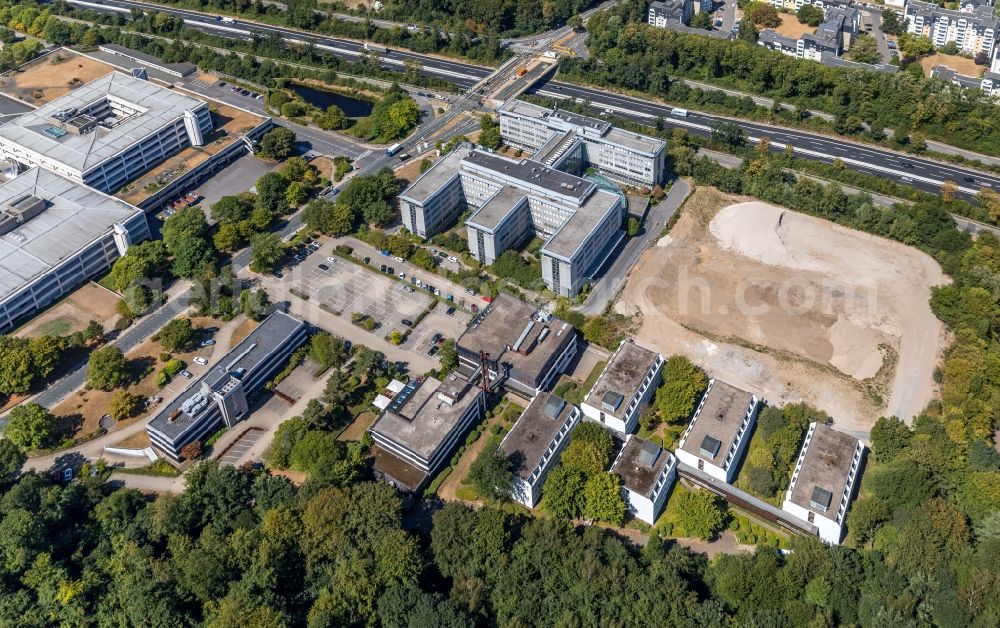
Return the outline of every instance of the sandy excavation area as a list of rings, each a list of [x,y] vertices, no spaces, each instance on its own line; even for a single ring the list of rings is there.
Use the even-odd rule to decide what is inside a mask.
[[[840,429],[866,436],[873,421],[885,413],[910,419],[937,393],[932,374],[943,345],[945,331],[928,306],[930,287],[948,280],[933,259],[915,249],[765,203],[727,196],[711,188],[698,188],[672,231],[640,259],[617,306],[624,313],[642,312],[641,341],[667,354],[684,353],[714,376],[759,393],[772,404],[805,400],[829,412]]]

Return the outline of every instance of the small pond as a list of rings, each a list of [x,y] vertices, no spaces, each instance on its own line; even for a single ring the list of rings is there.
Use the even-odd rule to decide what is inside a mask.
[[[289,88],[297,94],[307,103],[324,110],[331,105],[337,105],[349,118],[358,118],[365,117],[371,114],[374,104],[368,101],[350,97],[334,92],[315,88],[303,85],[293,84]]]

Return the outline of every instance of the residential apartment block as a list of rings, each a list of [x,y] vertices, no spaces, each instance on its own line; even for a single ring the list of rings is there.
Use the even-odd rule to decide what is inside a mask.
[[[771,29],[765,29],[759,34],[758,44],[790,56],[822,62],[826,56],[838,57],[850,49],[859,31],[861,20],[860,12],[854,8],[837,6],[829,4],[823,5],[816,3],[824,9],[824,20],[814,33],[807,33],[796,39],[782,35]],[[775,0],[776,5],[780,0]]]
[[[639,416],[660,383],[664,360],[660,354],[636,345],[632,339],[624,340],[611,357],[591,390],[587,393],[581,406],[584,416],[623,434],[635,431]]]
[[[675,456],[653,442],[629,435],[623,448],[614,462],[611,471],[619,476],[626,499],[626,506],[632,515],[652,526],[661,512],[671,488],[676,479],[677,463]]]
[[[969,3],[956,10],[945,9],[936,4],[914,0],[908,0],[905,5],[904,14],[907,25],[907,32],[928,37],[937,48],[953,41],[960,51],[973,55],[983,53],[991,57],[994,55],[999,21],[993,12],[993,7],[988,4],[979,4]]]
[[[535,153],[533,159],[553,168],[579,173],[591,166],[606,177],[620,183],[636,186],[652,186],[662,183],[665,175],[665,141],[621,129],[603,120],[556,109],[549,109],[519,100],[511,100],[498,109],[502,137],[505,143]]]
[[[663,1],[657,0],[650,3],[648,11],[648,24],[660,28],[667,28],[668,24],[673,23],[688,25],[693,14],[694,4],[693,0],[681,0]]]
[[[459,441],[473,425],[482,419],[485,408],[485,393],[474,382],[452,373],[443,381],[431,377],[411,381],[397,394],[369,430],[375,444],[373,452],[375,474],[405,492],[416,492],[451,456]]]
[[[499,451],[511,460],[514,470],[514,482],[513,499],[529,508],[534,508],[540,499],[542,486],[549,470],[558,460],[560,453],[569,440],[570,433],[580,420],[581,414],[578,408],[553,394],[538,393],[501,442]]]
[[[193,382],[172,402],[168,405],[147,424],[147,430],[152,446],[177,462],[184,446],[195,441],[202,441],[222,426],[232,428],[249,413],[249,403],[271,378],[282,369],[293,352],[307,340],[307,323],[283,312],[275,311],[205,374]]]
[[[758,398],[754,395],[713,378],[700,401],[676,451],[676,456],[680,462],[700,470],[722,482],[731,483],[741,459],[749,442],[760,404]]]
[[[563,321],[543,312],[507,293],[501,293],[473,321],[457,342],[460,371],[471,377],[481,375],[482,357],[486,359],[491,380],[497,387],[504,385],[530,398],[549,387],[563,371],[577,351],[577,339],[574,327]]]
[[[54,302],[94,276],[104,273],[133,244],[149,238],[150,232],[144,211],[45,169],[34,167],[10,180],[0,183],[0,332],[10,331],[22,320]]]
[[[0,126],[0,157],[14,159],[27,166],[40,166],[105,193],[111,193],[185,147],[202,145],[204,136],[212,131],[213,125],[208,103],[121,72],[115,71],[90,82],[57,99]]]
[[[452,225],[462,212],[472,208],[473,213],[466,223],[470,254],[484,264],[492,264],[505,250],[518,247],[534,236],[546,241],[541,249],[542,278],[546,287],[563,296],[573,296],[594,276],[624,237],[625,202],[622,195],[599,188],[596,183],[558,170],[555,166],[533,159],[513,160],[465,145],[458,147],[437,162],[399,196],[402,222],[412,233],[427,238]]]
[[[865,447],[861,441],[849,435],[839,432],[824,424],[813,422],[810,426],[800,452],[782,508],[786,512],[815,526],[821,539],[830,544],[839,544],[842,539],[846,514],[858,483]]]

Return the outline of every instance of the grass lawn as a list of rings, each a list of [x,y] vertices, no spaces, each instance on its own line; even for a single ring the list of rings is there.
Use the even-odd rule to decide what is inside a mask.
[[[70,333],[73,327],[73,323],[66,317],[58,317],[39,326],[37,329],[38,334],[44,336],[61,336]]]
[[[584,398],[594,385],[601,374],[608,361],[599,361],[595,365],[590,374],[582,384],[571,378],[564,375],[553,391],[557,395],[561,397],[568,402],[579,405],[583,402]]]

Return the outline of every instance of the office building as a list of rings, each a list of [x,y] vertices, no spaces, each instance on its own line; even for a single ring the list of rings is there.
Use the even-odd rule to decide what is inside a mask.
[[[839,544],[842,539],[846,514],[858,483],[865,447],[861,441],[849,435],[839,432],[824,424],[813,422],[810,426],[800,452],[782,508],[786,512],[815,526],[821,539],[830,544]]]
[[[623,195],[598,188],[596,183],[559,170],[554,166],[531,159],[513,160],[466,146],[460,146],[437,162],[400,195],[401,218],[405,227],[425,239],[449,227],[468,209],[473,212],[466,224],[471,255],[484,264],[491,264],[506,250],[519,247],[534,236],[546,240],[541,249],[542,278],[546,287],[563,296],[574,296],[596,274],[624,237],[623,223],[626,211]]]
[[[40,166],[72,180],[106,193],[112,193],[154,166],[188,146],[200,146],[212,128],[212,120],[207,103],[138,78],[115,71],[92,81],[55,100],[0,126],[0,156],[14,159],[27,166]]]
[[[100,51],[113,55],[123,61],[136,67],[149,68],[166,74],[172,77],[183,78],[197,71],[197,65],[189,63],[165,63],[159,58],[139,51],[115,44],[108,43],[97,46]]]
[[[555,395],[547,393],[538,393],[500,444],[500,452],[511,460],[514,471],[514,488],[511,498],[529,508],[534,508],[541,497],[541,490],[549,469],[557,463],[560,453],[569,440],[569,435],[580,419],[581,414],[578,408]]]
[[[21,321],[54,302],[94,276],[104,273],[133,244],[148,238],[150,233],[144,212],[136,207],[41,168],[34,167],[0,184],[0,320],[0,332],[10,331]]]
[[[676,453],[679,462],[698,469],[723,482],[731,483],[741,459],[749,442],[760,404],[756,396],[713,378],[702,397],[690,423],[683,435]]]
[[[611,180],[627,185],[651,187],[662,183],[665,173],[665,141],[621,129],[603,120],[556,109],[550,109],[519,100],[511,100],[498,109],[502,139],[507,145],[534,152],[533,159],[551,167],[572,172],[580,172],[592,167]]]
[[[949,43],[954,43],[960,51],[972,55],[984,54],[990,57],[994,56],[998,25],[998,20],[991,5],[970,3],[959,10],[945,9],[936,4],[914,0],[908,0],[905,5],[904,14],[908,33],[929,37],[936,49]]]
[[[664,359],[659,353],[641,348],[630,339],[622,342],[610,359],[595,384],[586,395],[580,408],[585,416],[623,434],[635,431],[641,412],[654,393],[660,382]]]
[[[632,515],[648,524],[653,525],[663,509],[668,494],[676,478],[677,462],[676,457],[655,443],[630,435],[626,439],[625,445],[612,465],[611,472],[619,476],[626,500],[626,506]]]
[[[221,427],[231,428],[248,415],[250,402],[269,380],[283,368],[291,354],[307,339],[307,325],[303,321],[277,310],[270,315],[244,339],[205,374],[195,380],[173,401],[148,423],[147,430],[152,445],[173,460],[178,461],[184,446],[192,442],[203,440]]]
[[[552,385],[576,353],[577,347],[576,331],[571,325],[535,308],[507,293],[501,293],[473,321],[457,342],[459,365],[463,373],[473,374],[481,371],[482,357],[486,359],[491,381],[496,386],[507,386],[530,398]]]
[[[374,469],[377,476],[391,483],[403,492],[416,492],[448,460],[459,442],[474,424],[482,419],[485,408],[485,393],[474,382],[452,373],[443,381],[431,377],[410,381],[393,399],[369,430],[375,444]]]

